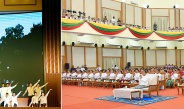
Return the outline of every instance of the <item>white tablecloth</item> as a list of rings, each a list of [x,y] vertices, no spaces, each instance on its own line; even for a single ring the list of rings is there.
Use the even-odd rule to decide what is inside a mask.
[[[141,91],[141,98],[143,98],[143,90],[142,89],[138,89],[126,88],[120,88],[118,89],[114,89],[113,91],[114,97],[115,97],[129,98],[130,100],[131,97],[131,92],[136,91]],[[133,98],[139,97],[139,92],[135,93],[133,93],[132,95],[132,99]]]

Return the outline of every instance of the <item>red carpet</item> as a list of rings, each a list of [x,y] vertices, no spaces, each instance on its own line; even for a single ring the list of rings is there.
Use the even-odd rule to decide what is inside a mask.
[[[183,107],[183,103],[184,95],[181,94],[181,89],[179,96],[177,93],[177,89],[168,89],[159,91],[159,95],[168,96],[177,96],[177,98],[165,101],[152,104],[144,106],[138,106],[120,103],[110,102],[106,101],[96,100],[93,98],[97,98],[99,97],[113,95],[112,88],[106,89],[102,88],[98,88],[82,87],[74,86],[62,85],[62,109],[175,109],[182,109]],[[156,95],[156,93],[151,93],[154,95]]]

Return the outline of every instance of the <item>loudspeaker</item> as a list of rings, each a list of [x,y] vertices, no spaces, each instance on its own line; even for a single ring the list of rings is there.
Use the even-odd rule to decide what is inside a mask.
[[[131,66],[131,62],[128,62],[127,65],[128,68],[132,67]]]
[[[120,47],[121,48],[123,48],[122,44]]]
[[[95,47],[97,47],[97,44],[95,42]]]
[[[65,69],[69,69],[69,63],[65,63]]]
[[[126,49],[130,48],[128,47],[130,46],[126,46]]]
[[[72,42],[72,46],[76,45],[74,44],[76,43]]]
[[[141,51],[142,50],[145,48],[141,47]]]
[[[147,47],[147,50],[151,49],[149,48],[151,47]]]
[[[104,44],[102,44],[102,49],[104,46]]]
[[[66,44],[64,40],[62,43],[63,46]]]
[[[174,48],[177,49],[177,47]]]

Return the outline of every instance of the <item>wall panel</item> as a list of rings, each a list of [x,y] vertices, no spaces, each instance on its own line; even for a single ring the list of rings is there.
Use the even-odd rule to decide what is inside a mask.
[[[143,66],[143,59],[142,56],[143,58],[142,50],[135,50],[135,66]]]
[[[165,63],[166,59],[165,55],[166,57],[165,50],[156,50],[156,56],[157,62],[157,66],[163,66],[167,63]]]
[[[76,10],[78,12],[79,11],[83,11],[81,12],[85,11],[83,9],[83,4],[84,6],[83,0],[71,0],[72,4],[72,10]]]
[[[71,46],[67,46],[67,54],[66,52],[67,58],[67,63],[71,64],[70,65],[71,68],[72,61],[72,57],[71,54],[72,56],[71,50]]]
[[[179,9],[175,9],[176,14],[174,15],[176,15],[175,18],[175,24],[176,22],[175,26],[177,27],[180,27],[180,19],[179,21],[180,17],[180,13]],[[183,17],[183,16],[182,15],[182,17]]]
[[[136,7],[135,8],[135,16],[134,14],[135,18],[134,21],[135,19],[135,25],[139,25],[142,26],[142,8]]]
[[[170,28],[176,27],[175,26],[175,13],[174,9],[170,9]]]
[[[85,10],[86,16],[96,17],[96,0],[85,0]]]
[[[184,50],[181,50],[181,65],[184,65]]]
[[[110,20],[113,18],[114,15],[116,22],[119,17],[120,19],[120,11],[118,11],[106,8],[104,8],[102,9],[103,15],[103,16],[107,16],[107,19]]]
[[[70,9],[71,7],[71,0],[66,0],[66,10]]]
[[[75,67],[80,66],[84,65],[84,47],[72,47],[72,65],[77,66]]]
[[[126,23],[129,24],[134,24],[134,7],[130,5],[127,5],[126,3]]]
[[[180,27],[182,27],[183,29],[184,25],[184,18],[183,20],[184,14],[184,10],[180,10]]]
[[[121,3],[120,2],[116,2],[111,0],[102,0],[102,7],[104,7],[117,10],[121,11]]]
[[[86,65],[89,67],[96,67],[96,48],[87,48],[86,46],[85,50],[86,54],[85,52],[86,56]]]
[[[134,50],[127,50],[127,62],[131,62],[131,66],[135,66],[135,59]]]
[[[167,9],[152,9],[152,16],[169,16],[168,13],[169,10]]]
[[[150,29],[151,29],[152,26],[151,25],[152,20],[150,19],[152,18],[151,13],[151,9],[146,9],[146,27]]]
[[[121,57],[121,49],[113,49],[103,48],[103,56],[107,56],[116,57]]]
[[[155,56],[155,50],[146,50],[146,66],[156,66],[156,62],[155,59],[156,61]]]
[[[165,64],[171,64],[176,65],[176,57],[175,50],[166,50],[166,56],[167,58],[166,59],[167,63]]]

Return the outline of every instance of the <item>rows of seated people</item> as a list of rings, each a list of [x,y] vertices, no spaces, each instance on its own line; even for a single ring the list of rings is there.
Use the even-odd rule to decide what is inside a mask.
[[[182,28],[181,26],[180,28],[176,27],[175,28],[173,27],[174,28],[168,27],[167,31],[170,32],[183,32],[184,31],[184,27]]]
[[[180,67],[165,65],[167,66],[161,67],[149,67],[145,69],[143,68],[137,69],[139,68],[131,69],[121,69],[123,70],[115,69],[109,69],[105,70],[104,68],[102,71],[100,67],[98,67],[94,70],[71,70],[71,72],[70,73],[69,69],[67,73],[66,71],[62,73],[62,78],[65,79],[87,79],[90,81],[94,80],[103,81],[105,82],[107,80],[113,82],[128,83],[126,82],[133,83],[139,83],[140,78],[143,76],[143,72],[145,72],[148,74],[156,74],[154,75],[158,76],[159,80],[161,80],[163,79],[162,75],[164,74],[165,75],[164,78],[166,82],[166,86],[169,87],[173,87],[174,85],[175,80],[178,80],[178,83],[181,84],[184,79],[184,67]],[[82,66],[81,68],[83,69]]]
[[[148,29],[148,27],[144,27],[137,25],[122,23],[119,17],[117,20],[114,15],[112,18],[113,19],[108,19],[107,16],[103,16],[105,17],[102,19],[89,16],[87,17],[84,15],[78,15],[70,13],[63,13],[62,18],[70,19],[79,20],[83,20],[89,22],[93,22],[103,24],[112,25],[123,26],[131,28],[147,29]]]

